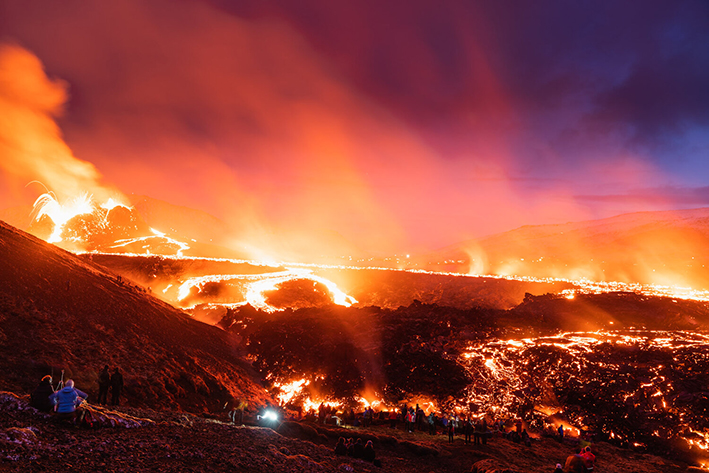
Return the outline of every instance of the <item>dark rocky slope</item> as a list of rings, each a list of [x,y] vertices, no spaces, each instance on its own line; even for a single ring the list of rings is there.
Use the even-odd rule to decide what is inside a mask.
[[[43,375],[53,373],[57,382],[61,371],[65,369],[65,378],[72,377],[80,388],[96,399],[98,371],[105,365],[120,367],[124,373],[126,402],[130,405],[187,410],[197,412],[218,410],[231,398],[246,398],[254,406],[270,401],[248,365],[242,360],[228,335],[217,328],[197,322],[184,313],[148,294],[141,288],[128,283],[103,268],[0,222],[0,372],[0,388],[20,392],[30,392]]]

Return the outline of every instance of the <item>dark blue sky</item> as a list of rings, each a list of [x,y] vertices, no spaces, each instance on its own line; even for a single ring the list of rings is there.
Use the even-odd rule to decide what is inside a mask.
[[[144,194],[204,210],[248,228],[292,228],[306,236],[311,228],[334,230],[367,248],[430,248],[523,225],[604,217],[624,212],[707,206],[709,202],[709,3],[705,1],[375,1],[339,2],[318,0],[241,2],[213,1],[35,2],[0,1],[0,38],[29,50],[42,62],[49,76],[66,81],[69,93],[65,114],[57,121],[75,157],[93,163],[105,181],[128,193]],[[28,195],[6,191],[3,198],[14,203]]]

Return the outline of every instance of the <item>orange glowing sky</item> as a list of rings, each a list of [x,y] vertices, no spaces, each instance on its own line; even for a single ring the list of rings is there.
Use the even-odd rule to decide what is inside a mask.
[[[706,153],[709,148],[709,13],[705,3],[638,2],[589,4],[482,2],[324,2],[240,2],[212,1],[30,2],[7,0],[0,3],[0,38],[5,52],[0,65],[1,146],[0,209],[31,203],[39,191],[26,183],[37,178],[65,197],[83,189],[98,194],[145,195],[210,213],[232,224],[237,239],[255,242],[284,230],[292,238],[316,241],[331,231],[367,251],[420,251],[529,224],[554,223],[602,217],[630,211],[708,206]]]

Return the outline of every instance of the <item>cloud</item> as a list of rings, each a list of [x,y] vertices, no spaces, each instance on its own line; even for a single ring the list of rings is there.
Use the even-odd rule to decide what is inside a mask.
[[[74,197],[84,192],[106,197],[111,191],[99,183],[101,175],[91,163],[77,159],[63,140],[54,118],[60,115],[67,98],[67,88],[65,82],[50,79],[46,74],[39,59],[27,50],[17,46],[0,44],[0,141],[0,168],[8,181],[17,178],[24,181],[39,180],[61,198]]]
[[[254,247],[278,234],[294,234],[319,252],[326,247],[317,236],[333,230],[363,248],[387,251],[438,246],[531,223],[561,222],[635,210],[632,203],[575,196],[628,194],[633,189],[681,183],[684,176],[660,172],[668,166],[668,143],[682,139],[684,130],[702,125],[704,105],[692,104],[705,73],[701,44],[709,30],[702,8],[655,2],[613,4],[476,2],[300,2],[128,1],[107,3],[47,2],[40,8],[16,1],[5,4],[3,30],[38,55],[52,74],[72,84],[66,115],[57,119],[71,149],[127,193],[145,194],[180,205],[202,209],[234,223],[235,238],[248,239]],[[700,157],[707,138],[697,132],[686,162]],[[665,94],[661,105],[649,103],[658,91]],[[652,137],[663,135],[663,151]]]

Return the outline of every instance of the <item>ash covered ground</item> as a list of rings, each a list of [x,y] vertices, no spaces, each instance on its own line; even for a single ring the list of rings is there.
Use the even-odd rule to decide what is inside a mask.
[[[444,433],[434,434],[389,429],[388,422],[376,422],[369,428],[343,428],[308,422],[284,422],[274,428],[257,425],[250,416],[242,426],[208,416],[123,407],[113,408],[92,408],[96,414],[93,428],[76,428],[67,424],[59,424],[49,415],[40,413],[27,405],[27,397],[0,391],[0,471],[107,471],[224,472],[233,471],[256,472],[403,472],[416,471],[439,472],[463,471],[486,472],[547,472],[574,452],[577,443],[573,441],[562,443],[546,438],[534,439],[531,447],[494,437],[485,445],[467,445],[459,434],[451,444]],[[687,470],[687,463],[620,448],[602,442],[594,445],[598,470],[614,473],[646,472],[651,473],[678,473]],[[334,447],[339,436],[372,440],[381,467],[360,459],[335,455]]]

